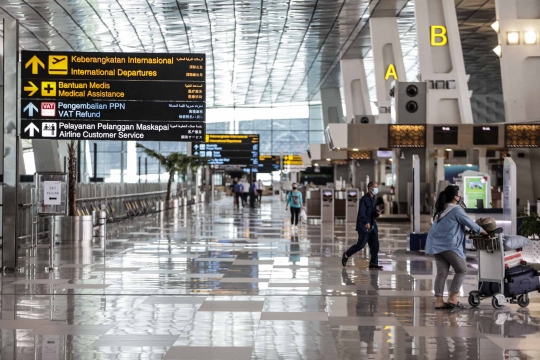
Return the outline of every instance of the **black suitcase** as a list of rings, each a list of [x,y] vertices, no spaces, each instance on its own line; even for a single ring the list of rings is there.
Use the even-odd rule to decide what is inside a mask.
[[[538,271],[527,266],[518,265],[505,271],[504,294],[507,297],[514,297],[534,291],[538,290],[540,286],[540,281]]]

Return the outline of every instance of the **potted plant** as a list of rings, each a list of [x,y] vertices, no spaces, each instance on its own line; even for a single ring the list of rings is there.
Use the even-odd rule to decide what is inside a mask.
[[[80,216],[77,211],[76,205],[77,183],[76,175],[77,151],[76,140],[72,140],[67,144],[68,150],[68,212],[67,216],[58,216],[56,220],[56,230],[57,242],[64,243],[87,242],[91,242],[93,235],[93,221],[91,215],[86,215]]]
[[[185,181],[185,176],[190,169],[196,171],[198,167],[204,165],[204,160],[197,156],[190,156],[177,152],[173,152],[167,155],[160,154],[154,150],[150,149],[137,142],[136,147],[142,149],[146,155],[155,159],[163,166],[169,175],[165,203],[169,207],[174,207],[175,205],[171,203],[172,185],[174,180],[174,176],[178,173],[182,175],[182,176]]]

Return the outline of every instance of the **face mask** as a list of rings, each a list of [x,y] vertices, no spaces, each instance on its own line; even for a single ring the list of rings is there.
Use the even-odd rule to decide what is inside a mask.
[[[462,197],[460,196],[459,198],[458,205],[465,209],[466,207],[465,203],[464,202]]]
[[[377,195],[378,193],[378,188],[373,188],[372,191],[373,195]]]
[[[297,187],[294,187],[291,189],[296,190],[297,190]]]

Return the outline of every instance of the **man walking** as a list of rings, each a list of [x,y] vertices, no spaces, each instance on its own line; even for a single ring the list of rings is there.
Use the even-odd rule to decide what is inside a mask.
[[[378,184],[375,182],[368,182],[368,193],[361,198],[356,226],[356,230],[358,233],[358,242],[343,253],[342,260],[342,265],[345,267],[349,258],[362,249],[368,244],[370,249],[370,258],[369,269],[382,269],[383,267],[378,265],[378,260],[379,244],[377,222],[376,224],[375,218],[379,216],[381,212],[376,209],[375,197],[378,193]]]
[[[265,189],[264,185],[261,180],[258,180],[257,185],[257,192],[259,200],[259,203],[262,203],[262,196],[263,192]]]
[[[241,201],[243,206],[244,206],[242,198],[243,192],[243,188],[242,184],[238,181],[239,182],[235,182],[234,187],[235,204],[237,209],[239,209],[240,203]]]

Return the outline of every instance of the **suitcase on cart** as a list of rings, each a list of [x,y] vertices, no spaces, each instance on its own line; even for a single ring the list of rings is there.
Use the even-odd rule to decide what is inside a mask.
[[[537,291],[540,287],[540,281],[538,271],[527,266],[519,265],[505,271],[504,288],[504,296],[514,298],[520,295],[530,293],[528,292]]]

